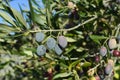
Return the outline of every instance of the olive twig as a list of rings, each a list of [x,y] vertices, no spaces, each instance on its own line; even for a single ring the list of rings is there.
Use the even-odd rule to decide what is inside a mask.
[[[101,65],[99,64],[96,65],[96,66],[90,69],[90,70],[94,70]]]
[[[98,16],[93,16],[95,17],[91,18],[80,24],[78,24],[78,25],[68,29],[56,29],[44,30],[38,30],[32,31],[34,30],[29,31],[32,33],[39,32],[50,32],[48,31],[53,32],[65,31],[69,31],[79,28],[79,27],[84,25],[96,19],[97,17]]]

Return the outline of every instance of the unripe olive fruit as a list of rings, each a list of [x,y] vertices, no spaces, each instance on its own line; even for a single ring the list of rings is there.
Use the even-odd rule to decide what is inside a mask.
[[[51,49],[53,49],[55,47],[56,43],[55,39],[53,38],[48,38],[47,43],[46,43],[48,48]]]
[[[58,38],[58,42],[61,47],[64,48],[66,47],[68,43],[67,44],[67,39],[63,36],[59,36]]]
[[[43,45],[41,45],[37,47],[37,55],[42,56],[46,53],[46,47]]]
[[[113,49],[117,47],[117,44],[116,39],[112,38],[114,39],[109,39],[108,45],[110,49]]]
[[[110,74],[110,73],[113,69],[112,65],[108,64],[107,65],[105,68],[105,72],[106,74]]]
[[[108,62],[108,64],[112,65],[113,67],[114,65],[114,61],[111,59],[109,59]]]
[[[107,52],[107,51],[106,47],[102,46],[101,46],[100,50],[100,54],[101,56],[105,56]]]
[[[120,56],[120,52],[118,50],[114,50],[113,52],[113,56],[118,57]]]
[[[61,55],[63,51],[62,50],[57,44],[56,44],[54,49],[57,55]]]
[[[44,37],[45,37],[44,33],[40,32],[38,33],[36,33],[35,37],[36,41],[40,42],[43,41]]]

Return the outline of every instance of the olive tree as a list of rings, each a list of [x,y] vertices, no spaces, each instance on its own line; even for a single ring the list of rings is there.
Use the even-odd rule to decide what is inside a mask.
[[[17,80],[15,79],[22,80],[113,80],[111,79],[119,80],[120,78],[120,38],[120,0],[41,0],[45,7],[41,7],[37,0],[28,0],[30,10],[23,9],[20,5],[20,11],[18,11],[11,6],[8,1],[0,0],[0,17],[3,21],[0,24],[0,79],[3,80]]]

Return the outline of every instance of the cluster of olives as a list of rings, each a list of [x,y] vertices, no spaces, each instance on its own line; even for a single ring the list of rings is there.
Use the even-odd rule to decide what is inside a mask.
[[[109,52],[111,56],[116,57],[120,57],[120,51],[118,50],[117,50],[119,43],[117,44],[117,42],[115,38],[111,38],[110,40],[109,38],[108,45],[110,52]],[[113,72],[114,61],[111,59],[110,59],[106,62],[108,62],[105,67],[105,71],[104,69],[105,74],[109,75],[109,74]],[[100,51],[101,52],[99,52],[102,57],[106,56],[108,52],[107,48],[105,46],[101,46]],[[118,41],[119,42],[119,38]]]
[[[111,50],[111,54],[115,57],[120,57],[120,51],[115,48],[119,47],[116,45],[118,45],[116,39],[115,38],[111,38],[110,40],[109,38],[108,45],[109,49]],[[99,52],[101,56],[105,56],[107,53],[107,48],[104,46],[103,45],[100,49],[100,52]]]
[[[48,38],[45,45],[42,45],[42,44],[37,47],[37,55],[39,56],[43,56],[46,52],[47,48],[49,50],[54,50],[57,55],[61,55],[63,51],[63,49],[67,46],[68,42],[67,44],[67,39],[63,36],[58,36],[57,41],[52,37],[48,37]],[[45,38],[45,34],[41,32],[37,32],[39,33],[36,33],[35,38],[37,42],[42,42],[44,39]]]
[[[47,37],[49,38],[45,39],[45,34],[41,32],[37,32],[39,33],[36,33],[35,38],[37,42],[42,42],[44,39],[45,43],[44,45],[43,43],[40,45],[38,45],[37,50],[37,52],[36,50],[38,56],[43,56],[46,52],[48,50],[53,50],[57,55],[61,55],[63,51],[64,47],[65,49],[66,47],[68,43],[67,44],[67,39],[63,36],[58,36],[56,41],[53,37]],[[108,59],[106,64],[105,64],[101,66],[102,68],[102,69],[99,67],[100,68],[96,67],[98,69],[93,69],[93,68],[88,70],[87,68],[85,71],[84,67],[83,70],[78,70],[78,75],[83,76],[86,71],[88,75],[89,76],[89,80],[101,80],[101,79],[103,80],[105,77],[105,75],[108,75],[112,73],[113,75],[114,60],[110,59]],[[101,46],[99,50],[99,54],[101,55],[101,57],[104,57],[108,55],[108,53],[113,57],[120,57],[120,52],[117,48],[119,47],[120,41],[120,37],[118,37],[118,40],[119,44],[117,44],[116,38],[111,38],[108,40],[108,44],[107,48],[106,46]],[[45,75],[47,75],[48,79],[50,79],[51,80],[53,75],[53,69],[50,68]],[[95,62],[99,63],[100,62],[100,56],[98,55],[97,55],[93,58],[95,58]],[[59,71],[60,69],[60,65],[56,65],[54,68],[55,71]],[[89,68],[91,68],[90,66]],[[104,70],[103,68],[104,66]],[[96,73],[98,74],[95,74]]]
[[[113,70],[115,62],[114,61],[115,58],[113,57],[120,57],[120,52],[118,48],[119,48],[120,40],[120,35],[117,39],[115,38],[111,38],[109,39],[107,45],[109,46],[105,47],[107,46],[101,46],[99,50],[99,54],[98,54],[93,57],[92,58],[92,61],[95,61],[95,65],[98,66],[93,68],[91,66],[86,69],[86,68],[81,71],[78,71],[78,73],[81,77],[82,74],[85,74],[86,71],[88,76],[89,76],[89,80],[102,80],[108,77],[108,75],[112,75],[109,77],[112,77],[114,73],[114,68]],[[109,55],[110,56],[109,59],[107,59],[105,58]],[[105,59],[106,60],[101,60],[101,59]],[[118,38],[118,42],[117,44],[117,40]],[[87,60],[88,58],[86,59],[88,62],[89,60]],[[99,65],[99,66],[96,65],[100,64]],[[91,61],[91,59],[89,56],[90,59]],[[96,73],[98,74],[95,74]]]

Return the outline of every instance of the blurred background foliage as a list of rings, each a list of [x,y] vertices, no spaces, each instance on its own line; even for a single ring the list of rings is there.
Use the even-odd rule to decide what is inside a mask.
[[[114,72],[113,76],[112,76],[114,80],[120,80],[120,59],[118,56],[117,58],[110,55],[110,50],[108,47],[107,42],[109,38],[113,37],[117,38],[120,33],[120,5],[120,0],[42,0],[45,8],[41,8],[37,1],[38,0],[28,0],[30,10],[25,10],[20,7],[20,12],[13,8],[11,6],[7,0],[0,0],[0,17],[4,20],[0,25],[0,79],[3,80],[98,80],[96,79],[92,79],[94,76],[99,75],[101,80],[105,79],[111,75],[105,75],[104,70],[105,65],[107,64],[107,60],[110,59],[116,60],[114,68]],[[69,43],[65,49],[62,49],[63,53],[57,56],[53,50],[47,50],[45,56],[37,56],[36,51],[38,45],[44,45],[49,37],[53,37],[57,42],[57,37],[60,35],[64,35]],[[46,36],[43,42],[37,42],[35,39],[35,34],[38,32],[43,32]],[[106,46],[108,51],[107,55],[103,57],[99,55],[99,50],[102,45]],[[88,69],[93,69],[94,71],[92,75],[88,75]],[[96,63],[96,56],[100,56],[100,61]],[[83,23],[85,25],[78,26]],[[80,27],[73,28],[77,26]],[[91,20],[91,18],[95,18]],[[119,45],[118,51],[120,47]]]

